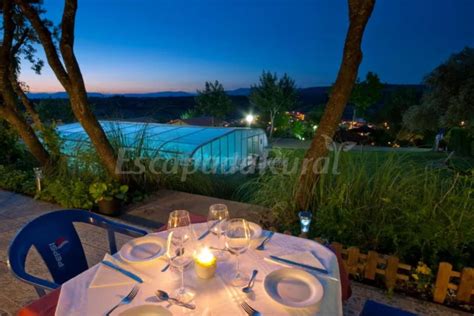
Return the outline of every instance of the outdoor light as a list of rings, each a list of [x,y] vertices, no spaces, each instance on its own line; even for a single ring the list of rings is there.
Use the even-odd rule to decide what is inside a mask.
[[[252,114],[247,114],[245,118],[245,120],[248,124],[250,127],[253,122],[255,118],[254,117]]]
[[[302,234],[310,232],[309,231],[310,225],[312,218],[312,213],[308,211],[300,211],[298,215],[300,220],[301,230],[301,232]]]
[[[318,125],[313,125],[313,129],[315,132],[318,127]]]

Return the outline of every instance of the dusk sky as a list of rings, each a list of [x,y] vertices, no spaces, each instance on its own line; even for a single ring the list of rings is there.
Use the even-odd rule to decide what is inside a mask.
[[[80,0],[76,24],[76,52],[89,91],[106,93],[143,92],[174,90],[194,91],[203,86],[206,80],[220,80],[228,90],[248,86],[256,82],[263,69],[291,75],[300,87],[328,85],[335,80],[340,62],[348,21],[346,0],[168,0]],[[359,74],[363,75],[370,70],[378,73],[382,81],[390,83],[420,83],[423,76],[454,53],[466,46],[474,46],[474,0],[378,0],[364,36],[363,47],[364,57]],[[50,92],[63,90],[47,65],[41,76],[35,75],[25,62],[20,79],[27,82],[33,92]],[[57,0],[45,0],[47,17],[58,23],[62,9]]]

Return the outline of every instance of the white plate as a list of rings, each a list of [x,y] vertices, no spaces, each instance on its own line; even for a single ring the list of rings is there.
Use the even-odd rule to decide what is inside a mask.
[[[285,268],[274,271],[267,275],[264,281],[264,286],[265,290],[270,297],[277,302],[283,305],[291,307],[306,307],[317,304],[323,298],[324,292],[323,287],[317,278],[305,271],[298,269],[288,268]]]
[[[120,257],[125,261],[132,263],[144,262],[148,262],[157,258],[164,254],[166,249],[166,240],[157,236],[153,235],[149,235],[142,237],[131,240],[123,246],[119,252]]]
[[[262,234],[262,230],[261,226],[257,224],[252,222],[248,222],[250,231],[250,235],[252,240],[255,239],[260,238]]]
[[[154,305],[148,304],[146,305],[136,306],[128,309],[119,314],[121,316],[171,316],[172,314],[170,311],[163,307],[158,305]]]

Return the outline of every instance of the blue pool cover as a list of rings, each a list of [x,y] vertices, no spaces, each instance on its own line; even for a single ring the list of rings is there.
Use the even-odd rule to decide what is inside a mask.
[[[191,161],[198,166],[207,168],[212,165],[218,165],[228,169],[253,157],[264,156],[268,144],[266,134],[262,129],[227,127],[210,127],[133,122],[113,121],[100,121],[101,126],[112,142],[119,141],[120,147],[130,150],[140,148],[142,154],[148,157],[157,157],[165,159],[178,159],[184,161]],[[91,144],[88,136],[79,123],[60,125],[57,129],[63,143],[62,150],[65,154],[74,155],[79,149],[90,148]]]

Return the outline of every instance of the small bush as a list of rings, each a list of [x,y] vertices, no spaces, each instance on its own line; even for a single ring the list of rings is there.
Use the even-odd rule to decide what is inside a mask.
[[[456,127],[450,130],[447,136],[448,146],[449,150],[453,151],[457,154],[467,156],[472,155],[474,149],[470,147],[473,145],[474,141],[472,137],[470,137],[468,130],[464,128]]]
[[[35,177],[33,173],[33,170],[29,171],[25,171],[17,169],[11,166],[0,165],[0,188],[17,192],[25,193],[31,195],[33,195],[35,191]]]

